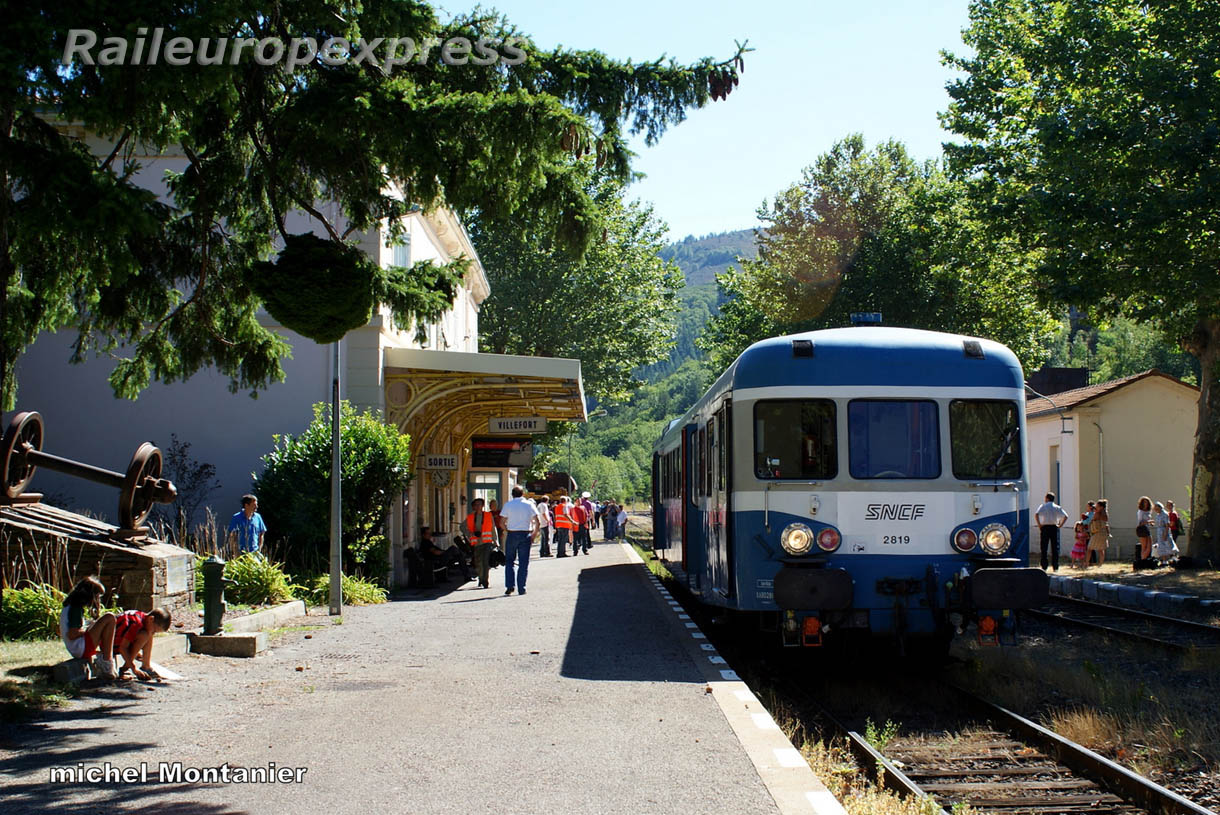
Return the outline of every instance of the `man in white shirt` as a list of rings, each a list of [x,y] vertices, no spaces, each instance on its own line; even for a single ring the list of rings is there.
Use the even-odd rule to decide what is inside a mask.
[[[1059,531],[1068,518],[1067,514],[1060,506],[1055,503],[1055,494],[1047,493],[1043,504],[1039,506],[1035,512],[1035,521],[1039,527],[1041,535],[1041,566],[1045,571],[1048,566],[1048,547],[1050,551],[1052,569],[1057,572],[1060,550]]]
[[[539,521],[540,557],[551,557],[550,540],[550,535],[553,524],[551,518],[549,498],[545,494],[536,500],[536,509]]]
[[[526,594],[526,582],[531,545],[539,526],[539,517],[534,504],[523,498],[524,491],[519,485],[512,488],[512,499],[504,504],[500,511],[500,525],[505,534],[505,566],[506,596],[513,594],[515,589],[520,596]]]

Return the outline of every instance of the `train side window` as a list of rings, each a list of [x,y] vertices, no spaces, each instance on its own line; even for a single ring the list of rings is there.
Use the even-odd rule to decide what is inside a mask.
[[[1016,479],[1022,475],[1022,441],[1020,437],[1020,416],[1017,403],[1005,400],[953,400],[949,406],[950,434],[953,475],[959,479]]]
[[[941,470],[939,433],[936,402],[922,400],[883,400],[859,399],[848,403],[849,470],[852,477],[858,479],[931,479],[939,477]]]
[[[717,490],[724,491],[726,486],[727,455],[725,409],[723,408],[718,412],[719,420],[716,425],[717,435]]]
[[[837,477],[836,407],[834,401],[823,399],[796,399],[792,400],[765,400],[754,403],[754,456],[756,477],[763,480],[784,479],[828,480]]]
[[[707,494],[706,485],[706,428],[700,428],[697,435],[696,444],[696,474],[697,492],[699,496],[703,496]]]

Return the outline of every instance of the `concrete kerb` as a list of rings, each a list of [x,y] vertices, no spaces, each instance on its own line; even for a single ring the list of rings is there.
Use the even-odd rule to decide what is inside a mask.
[[[784,734],[770,714],[749,688],[706,641],[706,637],[673,600],[662,583],[650,572],[646,574],[657,590],[660,603],[676,615],[681,628],[689,637],[686,641],[687,651],[702,674],[713,696],[782,814],[808,813],[811,807],[816,815],[845,815],[845,810],[815,774],[800,752]],[[646,569],[645,564],[630,544],[621,543],[628,559]]]
[[[243,633],[260,631],[275,627],[285,621],[307,615],[305,605],[302,600],[294,600],[275,607],[225,621],[224,626],[226,633]]]
[[[1198,610],[1211,610],[1220,608],[1220,600],[1204,599],[1197,596],[1174,593],[1157,590],[1078,578],[1051,579],[1051,594],[1075,597],[1131,608],[1136,608],[1170,617],[1185,609]]]

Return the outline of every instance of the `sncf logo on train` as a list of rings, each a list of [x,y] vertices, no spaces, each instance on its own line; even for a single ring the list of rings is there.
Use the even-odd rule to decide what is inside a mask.
[[[926,512],[926,504],[869,504],[866,508],[865,520],[916,520],[924,516]]]

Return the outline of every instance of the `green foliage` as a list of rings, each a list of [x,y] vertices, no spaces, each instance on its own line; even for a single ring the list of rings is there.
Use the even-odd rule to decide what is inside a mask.
[[[261,297],[268,313],[286,327],[321,344],[339,341],[348,331],[367,324],[374,307],[373,287],[379,268],[358,247],[306,234],[288,235],[276,261],[257,262],[251,266],[250,283],[252,290]]]
[[[627,500],[644,500],[650,495],[652,447],[668,421],[682,413],[700,397],[711,382],[711,372],[705,363],[689,359],[676,372],[658,382],[642,385],[625,404],[606,406],[607,416],[591,419],[587,426],[568,425],[572,430],[572,474],[582,489],[593,487],[597,497]],[[560,430],[546,453],[554,456],[558,470],[567,470],[567,435]]]
[[[1062,0],[975,0],[963,37],[969,56],[946,55],[945,61],[962,75],[947,88],[952,101],[942,120],[962,141],[945,145],[950,169],[968,183],[976,212],[985,213],[990,231],[1038,258],[1034,277],[1043,302],[1075,305],[1097,321],[1123,315],[1164,330],[1166,337],[1200,359],[1200,391],[1210,394],[1220,373],[1220,194],[1220,4],[1119,0],[1073,3]],[[1220,561],[1220,415],[1215,400],[1204,397],[1201,406],[1192,474],[1195,523],[1187,554]]]
[[[681,276],[677,267],[658,258],[665,228],[646,206],[626,201],[624,185],[585,162],[579,162],[573,171],[581,177],[594,204],[589,214],[601,225],[602,237],[577,259],[547,236],[555,227],[544,217],[497,221],[481,215],[472,223],[471,236],[488,271],[492,292],[480,311],[480,347],[491,352],[580,359],[586,392],[599,399],[624,399],[636,384],[634,369],[665,358],[672,344]]]
[[[293,243],[284,225],[290,212],[305,211],[339,256],[346,236],[387,224],[394,238],[401,234],[403,216],[415,207],[481,211],[504,222],[521,213],[544,215],[554,238],[580,256],[600,232],[587,189],[570,171],[572,158],[586,156],[624,184],[632,175],[628,137],[639,133],[650,145],[687,113],[727,94],[742,68],[742,46],[726,61],[618,61],[596,51],[540,50],[524,38],[525,63],[510,67],[448,66],[435,57],[390,71],[368,63],[329,65],[315,59],[288,72],[282,64],[259,65],[247,49],[236,64],[152,66],[61,64],[70,28],[126,35],[154,27],[195,42],[222,34],[255,39],[408,36],[414,40],[520,36],[506,19],[477,10],[442,23],[431,5],[417,0],[340,4],[311,0],[276,6],[236,0],[224,3],[187,4],[122,2],[85,5],[43,1],[13,6],[6,21],[21,36],[0,48],[5,73],[0,85],[0,153],[5,181],[0,199],[0,393],[7,408],[14,404],[16,358],[43,330],[75,330],[74,359],[113,352],[119,359],[110,381],[116,393],[133,399],[153,378],[172,383],[212,365],[237,388],[259,388],[280,379],[288,344],[257,320],[266,295],[280,314],[324,337],[332,328],[307,314],[319,304],[314,291],[289,308],[290,285],[265,262],[279,241]],[[385,272],[372,293],[404,326],[445,304],[461,269],[424,264]],[[169,172],[166,201],[136,184],[143,153],[171,148],[183,158]],[[340,328],[354,320],[368,292],[363,283],[342,297]],[[71,128],[48,124],[46,111],[56,111]],[[78,127],[108,140],[89,147]]]
[[[1080,326],[1073,332],[1071,319],[1064,317],[1049,347],[1051,352],[1046,364],[1057,367],[1088,367],[1090,385],[1138,374],[1153,367],[1194,385],[1199,381],[1199,359],[1166,343],[1163,331],[1153,325],[1139,323],[1130,318],[1119,316],[1100,327]]]
[[[793,332],[848,325],[851,311],[881,311],[887,324],[989,337],[1008,345],[1029,369],[1040,365],[1055,322],[1037,304],[1028,284],[1032,260],[1013,244],[992,238],[978,219],[970,218],[964,186],[946,178],[934,163],[916,164],[900,143],[889,140],[868,151],[861,136],[852,134],[804,170],[801,179],[759,210],[758,258],[717,277],[725,302],[698,344],[709,353],[714,370],[726,368],[748,345],[765,338]]]
[[[249,552],[225,562],[224,577],[235,582],[225,586],[225,596],[227,601],[242,605],[257,605],[283,603],[293,599],[294,587],[280,565],[269,560],[262,553]],[[201,578],[197,558],[197,579]]]
[[[386,590],[370,580],[346,574],[341,577],[344,605],[372,605],[386,602],[388,594]],[[308,581],[300,596],[309,606],[324,606],[329,604],[330,596],[329,575],[319,575]]]
[[[688,287],[714,286],[717,275],[726,272],[729,266],[738,263],[740,258],[751,260],[758,256],[754,232],[751,228],[729,232],[710,234],[700,238],[689,235],[680,242],[669,244],[659,253],[663,259],[676,263],[682,270]]]
[[[1216,192],[1220,179],[1220,133],[1214,124],[1220,107],[1220,9],[1215,3],[1143,3],[1138,0],[1101,0],[1083,5],[1055,0],[980,0],[971,6],[971,26],[962,34],[971,56],[946,55],[946,63],[964,73],[947,88],[953,100],[943,122],[964,141],[945,146],[952,170],[972,179],[972,191],[994,227],[1043,255],[1037,271],[1044,297],[1107,316],[1121,313],[1162,324],[1173,338],[1193,334],[1199,317],[1220,317],[1220,234],[1213,225],[1220,207]]]
[[[40,584],[16,589],[3,587],[0,620],[0,639],[15,639],[34,640],[59,638],[59,622],[63,607],[64,593],[49,584]]]
[[[270,540],[283,541],[286,561],[295,571],[307,568],[319,562],[328,562],[329,540],[331,450],[330,405],[315,404],[312,424],[299,436],[274,436],[275,449],[263,456],[264,472],[253,481],[253,492],[259,496],[259,511],[267,523]],[[378,411],[356,412],[350,403],[342,402],[340,412],[343,538],[345,568],[354,568],[365,575],[380,576],[385,570],[386,548],[380,531],[392,500],[404,490],[411,480],[409,438],[383,421]]]
[[[886,746],[898,735],[899,725],[888,719],[884,725],[878,726],[870,718],[866,718],[865,739],[869,744],[879,751],[883,751]]]

